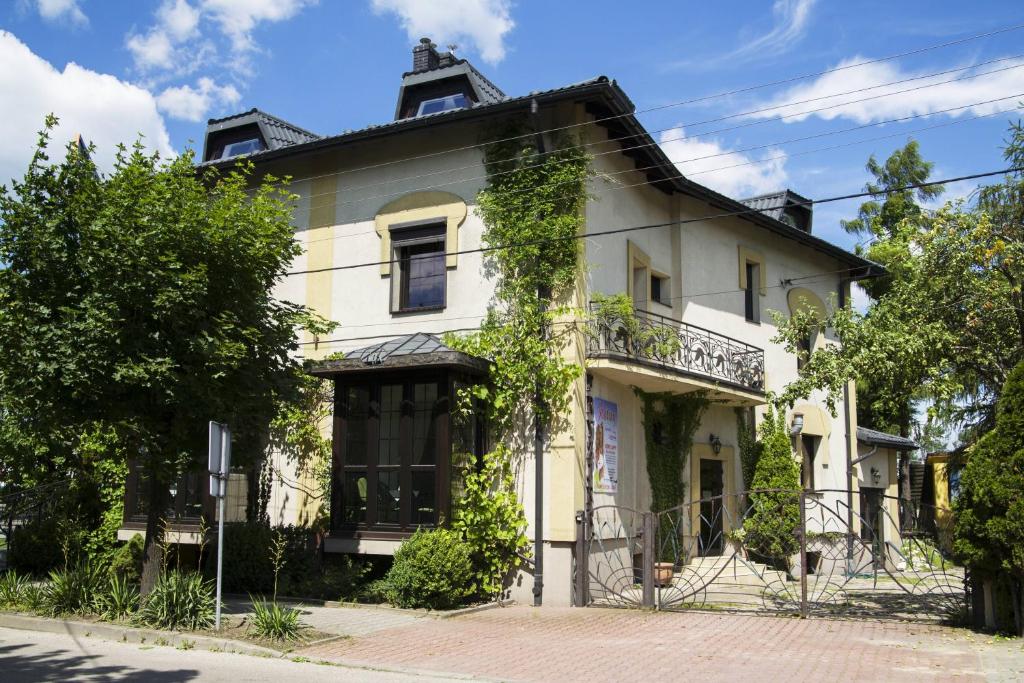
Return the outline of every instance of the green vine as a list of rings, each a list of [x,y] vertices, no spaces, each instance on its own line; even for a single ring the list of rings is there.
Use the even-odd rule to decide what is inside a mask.
[[[474,548],[476,580],[490,594],[497,593],[527,551],[526,518],[514,486],[515,456],[521,452],[526,428],[537,415],[551,433],[564,428],[570,401],[572,383],[581,376],[582,368],[562,356],[574,331],[572,326],[551,324],[569,312],[567,305],[579,272],[580,246],[575,236],[583,231],[587,181],[592,176],[590,158],[572,136],[555,136],[548,151],[542,155],[536,149],[533,136],[520,125],[498,129],[485,147],[486,188],[479,193],[477,211],[484,223],[483,244],[491,249],[486,266],[496,280],[495,301],[478,331],[464,337],[446,336],[447,345],[491,361],[489,381],[459,392],[459,413],[468,420],[474,406],[483,406],[493,442],[500,445],[485,457],[482,470],[473,464],[463,470],[464,495],[452,521]],[[499,549],[489,542],[502,537]]]
[[[736,417],[737,437],[743,480],[741,489],[746,490],[752,487],[754,478],[761,453],[762,445],[757,439],[753,415],[751,409],[736,407],[734,411]]]
[[[667,535],[673,530],[680,530],[679,511],[674,509],[683,504],[685,499],[686,485],[683,479],[683,470],[692,450],[694,436],[700,424],[702,416],[710,402],[703,391],[685,394],[659,393],[648,393],[638,389],[633,389],[643,404],[643,421],[646,450],[646,466],[651,493],[651,511],[657,513],[668,511],[671,521],[659,525],[657,544],[659,560],[672,561],[678,556],[674,542],[670,543]]]

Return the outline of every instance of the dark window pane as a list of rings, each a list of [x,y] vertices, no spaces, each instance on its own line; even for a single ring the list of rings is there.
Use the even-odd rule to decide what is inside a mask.
[[[434,525],[436,521],[435,475],[433,471],[413,471],[412,476],[412,525]]]
[[[399,520],[401,495],[400,474],[399,470],[384,470],[378,472],[377,501],[377,522],[383,524],[398,524]]]
[[[366,520],[367,498],[367,473],[364,471],[344,472],[342,511],[342,524],[363,524]]]
[[[396,466],[401,464],[400,442],[401,416],[401,409],[403,394],[403,386],[399,384],[392,385],[382,385],[381,393],[379,428],[378,464],[382,466]]]
[[[444,241],[399,247],[399,261],[401,284],[401,295],[400,308],[405,309],[440,307],[444,305],[445,297],[445,281],[446,275]]]
[[[436,383],[414,384],[413,440],[412,444],[413,450],[412,465],[428,465],[436,463],[436,417],[440,407],[438,399],[438,389]]]
[[[345,389],[344,400],[344,413],[346,421],[346,431],[344,457],[347,465],[366,465],[367,435],[367,425],[369,417],[369,392],[366,386],[350,386]]]
[[[760,322],[760,303],[758,298],[760,287],[760,278],[759,265],[755,263],[746,263],[746,270],[745,309],[745,316],[748,321],[756,322]]]
[[[202,515],[202,485],[207,483],[207,478],[202,476],[197,472],[193,472],[185,475],[185,490],[182,492],[185,497],[184,503],[183,516],[187,518],[194,518],[199,519]]]

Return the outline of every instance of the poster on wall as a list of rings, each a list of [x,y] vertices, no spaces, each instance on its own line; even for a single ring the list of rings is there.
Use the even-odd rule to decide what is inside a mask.
[[[594,436],[592,444],[593,462],[593,490],[597,493],[616,493],[618,480],[618,456],[617,443],[618,431],[617,404],[598,398],[594,398]]]

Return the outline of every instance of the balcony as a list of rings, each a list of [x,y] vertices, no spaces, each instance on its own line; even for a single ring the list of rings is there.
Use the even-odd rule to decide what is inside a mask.
[[[707,389],[716,394],[732,395],[745,403],[759,402],[764,392],[764,350],[708,330],[660,315],[637,309],[630,320],[607,315],[592,303],[590,307],[591,321],[587,352],[588,364],[617,379],[647,390],[679,390],[672,386],[672,376],[678,377],[681,383],[690,385],[690,390]],[[653,370],[649,388],[632,378],[622,377],[623,373],[634,372],[626,369],[623,363]],[[658,375],[663,381],[653,381]]]

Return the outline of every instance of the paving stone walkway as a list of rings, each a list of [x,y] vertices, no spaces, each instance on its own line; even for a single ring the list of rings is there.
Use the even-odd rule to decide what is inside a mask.
[[[350,639],[341,639],[301,650],[303,656],[369,666],[437,671],[514,681],[588,681],[692,680],[713,681],[914,681],[1024,681],[1024,652],[1020,641],[996,641],[978,633],[934,625],[869,621],[808,619],[731,614],[646,612],[637,610],[532,608],[513,606],[441,620],[419,619]]]
[[[427,615],[405,610],[390,609],[385,607],[369,606],[323,607],[288,602],[287,606],[298,608],[302,613],[301,619],[309,626],[324,633],[340,636],[354,637],[365,636],[382,631],[411,625],[424,620],[436,621]],[[229,598],[224,601],[225,614],[241,615],[251,612],[251,603],[248,599]]]

